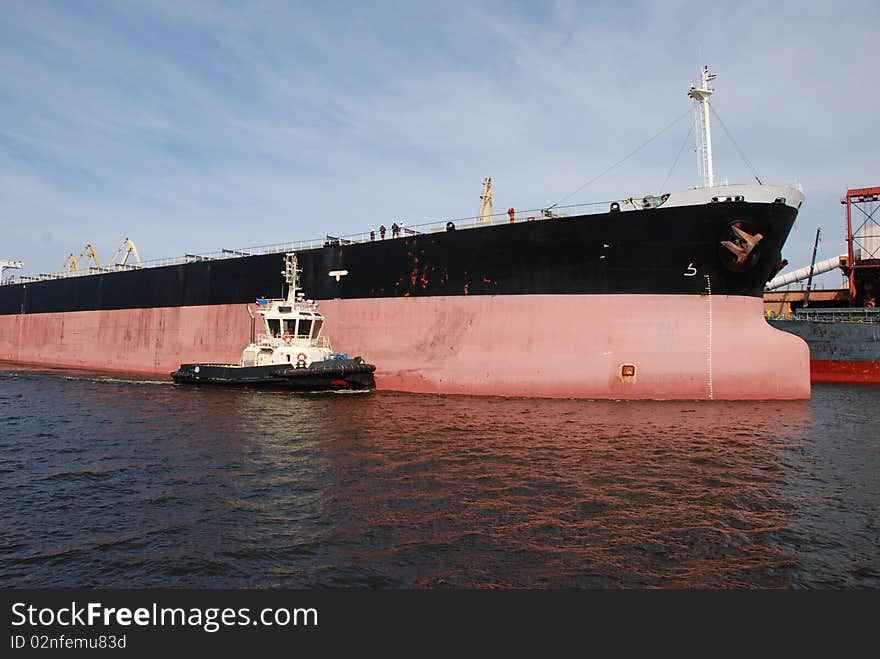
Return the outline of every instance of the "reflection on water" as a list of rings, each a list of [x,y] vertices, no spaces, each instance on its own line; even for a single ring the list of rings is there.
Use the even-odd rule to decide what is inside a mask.
[[[870,422],[858,414],[841,419],[840,405],[864,409],[876,388],[816,387],[811,402],[608,402],[423,396],[385,393],[362,395],[298,395],[206,390],[44,373],[0,373],[0,522],[7,542],[0,552],[0,586],[398,587],[587,587],[878,586],[877,461]]]

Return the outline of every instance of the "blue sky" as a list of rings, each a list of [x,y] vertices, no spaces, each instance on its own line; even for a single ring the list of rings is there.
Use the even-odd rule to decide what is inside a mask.
[[[180,2],[52,2],[5,0],[0,35],[0,258],[23,259],[26,273],[56,272],[66,256],[91,242],[106,261],[125,237],[133,238],[145,259],[361,232],[402,218],[409,224],[477,214],[483,177],[493,176],[496,210],[539,208],[566,197],[690,108],[686,92],[704,62],[717,74],[714,107],[764,182],[802,183],[808,197],[784,254],[794,266],[808,263],[816,226],[824,228],[820,259],[845,251],[842,195],[847,188],[880,185],[876,112],[880,102],[875,76],[880,5],[875,2],[814,3],[572,2]],[[568,200],[574,203],[657,193],[699,184],[691,141],[668,176],[693,121],[686,117],[632,158]],[[716,174],[730,182],[749,182],[752,173],[715,122]]]

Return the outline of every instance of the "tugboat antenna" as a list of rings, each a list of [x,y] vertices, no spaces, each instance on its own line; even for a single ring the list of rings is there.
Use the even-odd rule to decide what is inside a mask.
[[[285,281],[288,285],[288,291],[287,300],[292,302],[303,296],[300,293],[300,276],[302,271],[298,266],[296,254],[291,252],[285,254],[285,269],[283,273]]]
[[[697,129],[697,151],[699,155],[698,166],[703,179],[704,187],[713,187],[715,182],[714,176],[709,106],[709,99],[714,91],[709,85],[717,76],[709,72],[708,66],[704,66],[701,71],[700,82],[700,87],[691,86],[687,95],[696,102],[695,120]]]

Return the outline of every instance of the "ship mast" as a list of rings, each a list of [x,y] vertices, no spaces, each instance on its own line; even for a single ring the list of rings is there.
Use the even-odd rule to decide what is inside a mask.
[[[714,176],[709,108],[709,99],[714,91],[709,85],[717,76],[710,73],[708,67],[704,66],[701,72],[699,87],[691,86],[687,95],[696,102],[695,122],[696,126],[698,161],[699,171],[703,178],[704,187],[713,187],[715,182]]]
[[[282,273],[285,281],[288,285],[287,302],[296,302],[300,296],[300,276],[302,271],[298,266],[297,258],[295,253],[287,253],[285,256],[285,268]]]

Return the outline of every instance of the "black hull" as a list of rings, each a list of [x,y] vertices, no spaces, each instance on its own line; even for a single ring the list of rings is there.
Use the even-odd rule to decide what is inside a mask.
[[[374,375],[375,366],[364,363],[361,358],[345,360],[333,360],[312,363],[308,368],[295,368],[288,365],[276,365],[245,367],[217,364],[183,364],[171,376],[175,383],[188,385],[238,387],[271,390],[301,392],[352,390],[369,390],[375,387]]]
[[[347,245],[332,245],[297,252],[305,295],[316,300],[424,296],[577,294],[703,294],[710,283],[713,295],[762,296],[764,284],[775,272],[782,248],[798,211],[784,204],[730,202],[567,217],[408,236]],[[0,286],[0,315],[14,314],[249,303],[260,297],[280,298],[287,294],[282,284],[283,252],[264,255],[201,261],[182,264]],[[720,242],[731,239],[731,227],[735,223],[750,233],[764,236],[747,262],[737,266]],[[338,280],[328,273],[347,270]]]

